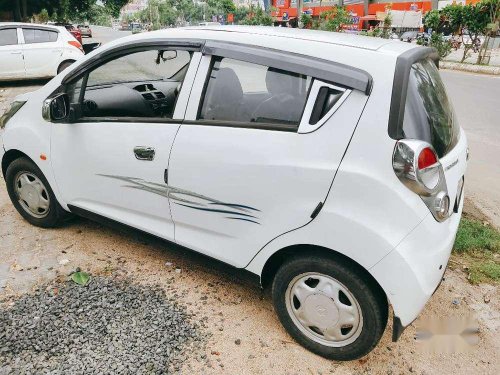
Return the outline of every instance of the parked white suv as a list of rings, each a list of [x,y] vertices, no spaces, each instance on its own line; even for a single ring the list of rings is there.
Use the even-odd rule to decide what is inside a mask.
[[[361,357],[373,349],[386,328],[389,302],[394,309],[393,340],[416,318],[441,281],[453,245],[462,210],[467,151],[466,136],[457,123],[438,72],[435,50],[396,41],[325,32],[259,27],[195,28],[162,30],[117,40],[78,62],[35,93],[18,97],[3,117],[2,168],[11,200],[24,219],[43,228],[58,225],[70,213],[136,228],[217,259],[258,278],[263,286],[271,286],[276,312],[289,333],[306,348],[328,358],[347,360]]]
[[[84,55],[82,45],[63,27],[23,23],[0,23],[0,81],[49,78],[53,77]]]

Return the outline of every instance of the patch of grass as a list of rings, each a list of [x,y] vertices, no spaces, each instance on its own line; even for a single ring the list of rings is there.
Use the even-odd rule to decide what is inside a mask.
[[[458,230],[454,246],[454,251],[460,253],[475,250],[485,250],[500,253],[500,232],[488,225],[486,225],[480,221],[464,217],[461,221]]]
[[[494,228],[478,220],[463,217],[460,223],[454,246],[455,262],[461,264],[463,269],[469,272],[469,279],[472,283],[489,282],[500,283],[500,232]]]

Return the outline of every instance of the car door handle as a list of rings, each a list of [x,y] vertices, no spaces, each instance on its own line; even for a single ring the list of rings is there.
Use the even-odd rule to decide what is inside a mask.
[[[11,54],[18,55],[18,54],[22,54],[22,52],[20,51],[18,52],[11,52]]]
[[[153,161],[155,154],[155,150],[153,147],[141,146],[138,146],[134,147],[134,152],[136,159],[141,160]]]

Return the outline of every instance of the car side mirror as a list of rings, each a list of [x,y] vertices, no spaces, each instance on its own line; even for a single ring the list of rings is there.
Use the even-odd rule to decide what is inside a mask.
[[[42,111],[42,116],[45,120],[50,121],[59,121],[68,118],[69,114],[70,105],[69,104],[69,98],[66,93],[62,93],[50,98],[46,99],[43,104]]]
[[[165,62],[166,61],[174,59],[177,57],[177,51],[175,50],[159,50],[158,53],[156,61],[156,64],[159,65],[161,61]]]

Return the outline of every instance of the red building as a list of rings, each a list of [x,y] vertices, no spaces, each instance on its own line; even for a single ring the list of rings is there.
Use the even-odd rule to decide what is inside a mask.
[[[384,12],[389,4],[393,10],[420,10],[423,14],[434,8],[454,3],[475,3],[480,0],[436,0],[418,1],[396,0],[391,1],[385,0],[340,0],[347,9],[352,14],[353,20],[353,28],[363,28],[363,22],[366,28],[366,24],[362,21],[375,20],[376,12]],[[297,17],[297,0],[272,0],[272,6],[278,9],[272,13],[273,17],[278,21],[294,21]],[[318,16],[323,12],[340,3],[336,1],[303,0],[303,12],[314,16]]]

